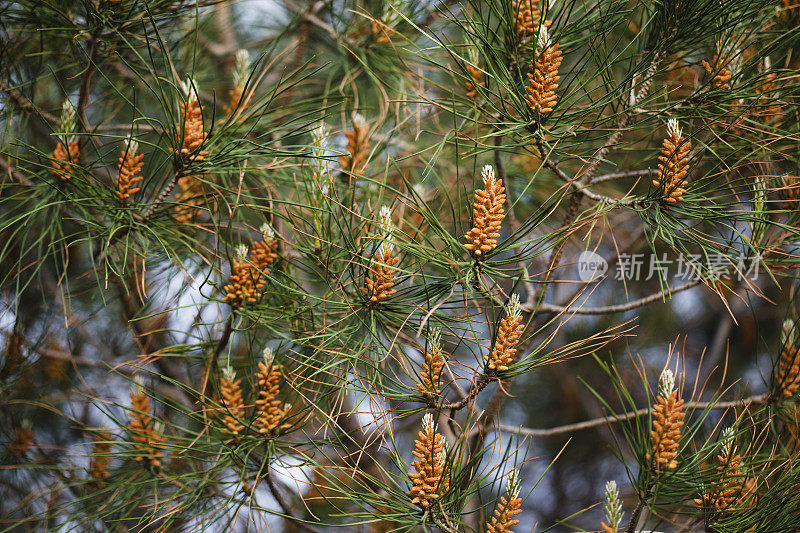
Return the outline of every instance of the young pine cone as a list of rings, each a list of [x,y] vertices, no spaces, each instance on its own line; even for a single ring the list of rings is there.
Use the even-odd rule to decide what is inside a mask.
[[[396,291],[394,287],[396,269],[394,267],[399,261],[399,257],[392,257],[390,252],[380,251],[375,257],[370,268],[371,274],[366,276],[365,283],[365,287],[361,288],[362,292],[369,296],[371,304],[376,304],[392,296]]]
[[[286,415],[286,411],[282,407],[282,402],[277,397],[279,393],[279,384],[282,378],[282,368],[274,363],[274,355],[271,349],[265,348],[263,354],[263,360],[258,363],[258,371],[255,376],[258,388],[258,397],[255,403],[257,415],[254,425],[259,428],[259,433],[268,433],[274,430]]]
[[[479,56],[477,52],[474,48],[469,49],[470,63],[465,65],[465,67],[472,80],[465,83],[466,90],[467,88],[466,96],[473,99],[477,97],[478,93],[478,87],[483,85],[481,79],[483,75],[483,71],[479,68],[477,66],[479,62]]]
[[[412,502],[424,508],[428,507],[432,501],[438,499],[449,487],[446,470],[446,454],[442,435],[435,431],[435,426],[431,413],[426,413],[423,418],[422,423],[423,430],[418,433],[413,454],[418,460],[411,463],[416,472],[409,472],[408,474],[413,486],[407,493],[412,498]]]
[[[541,27],[538,41],[540,52],[538,58],[531,63],[531,68],[527,75],[528,79],[525,98],[530,108],[539,116],[550,113],[557,103],[557,97],[555,91],[558,87],[559,74],[558,70],[562,61],[562,55],[557,43],[552,43],[546,27]]]
[[[506,309],[506,315],[501,321],[493,350],[486,358],[486,366],[489,371],[504,371],[508,370],[508,365],[512,363],[515,355],[517,351],[514,347],[517,343],[521,334],[525,327],[521,322],[522,318],[518,294],[513,294]]]
[[[266,223],[260,230],[265,239],[254,243],[249,255],[249,260],[244,258],[247,254],[247,248],[244,244],[237,252],[237,257],[232,260],[230,283],[224,287],[226,294],[224,301],[236,308],[240,307],[244,302],[254,303],[266,282],[266,274],[267,270],[277,257],[277,242],[273,229]]]
[[[176,181],[181,192],[178,196],[177,201],[178,205],[175,206],[175,220],[181,224],[188,224],[192,222],[204,200],[202,196],[203,188],[203,183],[194,176],[183,176]]]
[[[339,161],[342,168],[345,172],[358,174],[362,173],[366,165],[370,150],[369,137],[369,127],[364,117],[357,113],[352,117],[352,129],[345,132],[345,136],[347,139],[347,155],[342,156]]]
[[[755,479],[749,478],[741,471],[742,456],[734,453],[735,442],[732,428],[727,428],[722,435],[723,443],[721,453],[717,455],[718,465],[716,469],[719,475],[719,481],[711,492],[704,492],[700,498],[694,500],[699,506],[714,507],[718,511],[734,510],[746,506],[752,506],[753,502],[749,500],[755,489]]]
[[[622,506],[620,499],[619,492],[615,481],[612,480],[605,483],[605,498],[603,507],[605,518],[609,523],[601,522],[601,529],[603,533],[621,533],[620,529],[623,515]]]
[[[391,216],[391,209],[387,206],[382,206],[380,212],[380,232],[379,237],[382,241],[370,267],[370,271],[365,277],[365,286],[360,290],[369,297],[368,305],[375,307],[382,301],[393,295],[396,291],[394,288],[396,267],[400,257],[393,257],[394,243],[394,228]]]
[[[512,14],[515,18],[515,26],[518,35],[523,38],[535,34],[537,26],[541,17],[541,13],[538,7],[539,0],[512,0],[511,8]],[[549,22],[545,22],[545,25],[549,25]]]
[[[53,152],[51,158],[51,172],[56,176],[62,180],[67,180],[71,178],[79,157],[79,146],[75,138],[75,134],[77,130],[77,122],[76,111],[70,100],[67,99],[62,102],[62,108],[60,116],[60,126],[64,133],[59,136],[56,147]]]
[[[121,204],[124,205],[129,197],[141,189],[133,186],[144,178],[140,174],[143,164],[142,160],[144,156],[142,153],[137,155],[138,143],[129,138],[126,142],[126,146],[119,159],[119,171],[116,183],[116,194],[120,200]]]
[[[190,78],[186,82],[181,83],[181,87],[188,101],[180,103],[182,119],[182,123],[176,124],[176,128],[179,133],[183,135],[181,146],[178,153],[184,158],[190,158],[191,161],[196,162],[202,161],[209,152],[202,150],[198,150],[204,141],[204,128],[202,110],[197,97],[197,91],[196,86]]]
[[[178,152],[183,159],[190,162],[198,162],[203,161],[208,152],[200,149],[205,139],[202,110],[197,97],[197,88],[190,77],[186,82],[181,82],[181,87],[187,99],[181,106],[182,123],[176,124],[177,131],[183,136],[180,148]],[[186,224],[192,221],[201,203],[202,183],[192,175],[184,175],[178,179],[178,186],[181,191],[178,197],[178,204],[175,208],[176,214],[175,218],[179,223]]]
[[[130,396],[132,404],[132,409],[129,413],[129,421],[128,428],[134,441],[134,446],[139,454],[134,458],[138,461],[148,461],[153,468],[161,467],[161,459],[165,455],[158,448],[163,439],[155,430],[153,420],[150,414],[150,405],[149,398],[144,391],[141,382],[137,381]]]
[[[712,75],[713,73],[711,84],[714,89],[726,89],[730,88],[729,82],[732,76],[732,71],[726,67],[731,63],[729,59],[716,56],[713,61],[713,65],[706,60],[702,60],[702,65],[707,74]]]
[[[653,185],[662,190],[665,196],[664,200],[669,203],[683,201],[683,195],[686,191],[685,187],[687,183],[684,178],[688,172],[688,158],[691,147],[690,141],[684,137],[676,119],[669,119],[667,127],[667,136],[663,141],[659,159],[657,179],[652,180]]]
[[[657,473],[663,468],[674,469],[678,466],[676,458],[678,451],[681,429],[685,415],[682,408],[684,400],[677,398],[677,391],[674,387],[674,377],[670,369],[665,369],[660,379],[659,391],[653,411],[653,428],[651,432],[651,444],[654,452],[647,454],[647,460],[652,459]]]
[[[787,398],[794,396],[800,387],[800,348],[788,345],[784,347],[775,370],[775,380],[784,397]]]
[[[112,458],[110,454],[112,447],[111,442],[112,436],[110,432],[104,431],[95,435],[95,443],[93,447],[90,462],[89,471],[92,478],[96,480],[100,486],[104,486],[104,479],[108,477],[108,469]]]
[[[65,149],[63,142],[59,141],[52,155],[51,165],[53,174],[63,180],[69,180],[74,170],[74,165],[77,161],[79,156],[79,146],[76,141],[70,142]]]
[[[511,527],[517,525],[520,521],[512,518],[523,511],[521,509],[522,500],[519,496],[520,484],[518,473],[515,469],[508,477],[507,487],[508,499],[502,495],[490,521],[486,526],[486,533],[513,533]]]
[[[252,91],[245,95],[247,82],[247,78],[250,72],[250,60],[248,51],[244,49],[237,50],[235,58],[235,65],[233,73],[233,87],[229,92],[229,101],[224,110],[226,118],[237,114],[237,121],[243,120],[244,116],[244,112],[248,106],[253,95]]]
[[[486,189],[476,189],[474,195],[473,211],[474,227],[465,236],[467,243],[463,246],[477,258],[481,258],[487,253],[496,248],[501,224],[505,215],[503,206],[506,198],[502,184],[502,180],[495,179],[494,168],[490,165],[485,165],[482,171],[482,176]]]
[[[244,406],[241,387],[241,380],[236,380],[235,373],[231,367],[227,367],[223,370],[220,382],[220,413],[223,417],[223,421],[227,429],[232,435],[237,436],[244,429],[244,425],[240,421],[244,414]]]
[[[441,331],[437,328],[433,330],[425,356],[425,360],[423,364],[422,381],[418,384],[418,388],[423,395],[429,399],[439,395],[441,388],[440,380],[445,361],[445,356],[441,344]]]

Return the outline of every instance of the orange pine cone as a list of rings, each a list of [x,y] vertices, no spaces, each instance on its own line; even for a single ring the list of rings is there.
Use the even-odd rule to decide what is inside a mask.
[[[157,448],[163,439],[154,431],[153,424],[153,420],[150,414],[150,405],[149,398],[141,389],[137,392],[131,393],[130,397],[132,404],[132,409],[129,413],[129,421],[128,428],[135,443],[134,446],[138,453],[135,459],[139,461],[147,460],[153,468],[157,468],[161,466],[161,459],[165,455]]]
[[[522,500],[519,497],[512,499],[509,503],[504,496],[501,496],[499,504],[495,510],[491,522],[486,527],[486,533],[513,533],[511,527],[520,523],[520,521],[512,518],[522,512],[521,507]]]
[[[483,82],[480,81],[482,77],[483,73],[480,69],[467,64],[466,68],[472,78],[473,82],[467,81],[465,84],[465,88],[467,89],[466,96],[470,98],[475,98],[478,94],[477,86],[483,86]]]
[[[800,348],[786,345],[782,352],[775,370],[775,380],[784,397],[788,398],[794,396],[800,387]]]
[[[506,198],[502,184],[502,180],[496,180],[493,167],[487,164],[481,172],[486,189],[476,189],[474,195],[473,213],[474,227],[465,236],[467,243],[463,246],[478,259],[497,247],[497,239],[500,235],[499,232],[502,221],[505,215],[503,205]]]
[[[370,150],[369,139],[369,128],[367,122],[361,115],[357,113],[353,115],[352,125],[352,129],[345,132],[345,136],[348,142],[346,147],[348,154],[341,157],[339,161],[344,171],[354,173],[362,173],[366,165]]]
[[[466,96],[470,98],[476,98],[478,94],[478,87],[485,85],[481,81],[483,75],[483,71],[477,67],[479,60],[479,56],[477,52],[474,48],[469,49],[470,63],[472,64],[466,64],[465,67],[472,80],[465,83],[466,90],[467,88]]]
[[[220,412],[223,416],[223,421],[229,432],[236,436],[244,429],[244,425],[238,420],[244,416],[244,406],[241,387],[241,380],[236,380],[232,368],[226,367],[223,371],[220,381],[220,390],[221,402]]]
[[[430,399],[438,395],[441,391],[440,380],[445,361],[444,354],[442,350],[440,338],[440,331],[435,329],[431,337],[429,344],[429,349],[426,351],[425,360],[423,364],[422,381],[417,385],[419,390],[425,397]]]
[[[517,470],[513,470],[508,476],[507,491],[508,498],[501,496],[497,506],[489,523],[486,524],[486,533],[513,533],[511,527],[520,523],[513,517],[522,512],[521,508],[522,500],[519,496],[520,484],[519,474]]]
[[[688,172],[688,159],[691,148],[691,142],[683,137],[682,132],[676,119],[669,119],[667,129],[667,136],[662,143],[661,154],[658,158],[659,159],[657,179],[652,180],[653,185],[664,191],[666,202],[673,203],[683,200],[683,195],[686,191],[687,182],[684,178]]]
[[[176,129],[183,137],[179,151],[180,156],[189,162],[202,162],[209,152],[200,149],[205,139],[202,109],[197,98],[196,87],[190,78],[185,83],[181,83],[182,89],[187,98],[186,102],[181,102],[182,123],[176,125]],[[175,207],[176,215],[176,221],[183,224],[188,224],[193,220],[202,201],[202,183],[191,175],[183,175],[178,180],[178,185],[182,192],[177,199],[180,204]]]
[[[277,250],[277,241],[270,227],[264,226],[269,229],[261,232],[265,235],[265,240],[254,243],[249,255],[249,262],[243,258],[232,260],[230,283],[224,287],[227,294],[223,300],[236,308],[245,302],[254,303],[265,284],[265,274],[269,266],[273,263],[277,256],[274,250]]]
[[[506,371],[511,363],[517,351],[515,347],[524,328],[521,322],[522,318],[519,303],[519,299],[518,295],[514,294],[507,308],[507,314],[501,321],[494,347],[490,355],[486,357],[487,365],[487,369],[491,371]]]
[[[67,149],[63,143],[59,141],[52,155],[51,165],[53,174],[63,180],[67,180],[71,178],[72,173],[79,156],[79,147],[76,141],[70,142]]]
[[[279,383],[282,378],[282,368],[278,365],[274,364],[271,350],[266,349],[264,359],[258,363],[259,370],[256,374],[256,380],[258,387],[258,398],[255,403],[258,415],[254,423],[259,429],[259,433],[268,433],[274,430],[286,415],[286,411],[281,408],[282,403],[277,397],[279,393]]]
[[[656,404],[653,408],[653,429],[651,433],[651,442],[654,453],[646,455],[648,459],[652,458],[657,472],[662,468],[673,469],[677,467],[677,456],[684,415],[682,407],[684,400],[677,398],[677,392],[674,388],[674,378],[671,371],[666,370],[662,373],[660,392],[656,399]]]
[[[245,260],[240,261],[236,259],[232,259],[232,269],[229,284],[225,286],[226,295],[224,301],[236,306],[240,305],[244,302],[255,303],[259,291],[263,286],[263,282],[259,273],[253,269],[249,263]]]
[[[108,477],[108,468],[111,462],[112,457],[110,455],[112,446],[111,443],[112,435],[108,432],[101,432],[94,436],[96,442],[93,447],[89,470],[91,477],[97,481],[100,486],[105,486],[102,480]]]
[[[540,28],[539,45],[541,52],[538,58],[531,63],[531,68],[527,75],[528,79],[525,98],[530,108],[540,116],[551,112],[557,103],[557,98],[555,91],[558,87],[559,74],[558,70],[562,61],[562,55],[557,43],[551,44],[549,35],[545,27]]]
[[[711,82],[712,87],[715,89],[726,89],[730,88],[729,82],[732,76],[732,71],[726,67],[731,63],[730,59],[715,56],[712,66],[707,60],[702,60],[702,65],[707,74],[714,76]]]
[[[408,475],[412,482],[412,488],[406,494],[412,498],[412,502],[424,508],[428,507],[432,501],[438,499],[449,487],[449,481],[446,474],[446,455],[442,435],[435,431],[435,426],[431,414],[425,413],[422,423],[423,430],[418,433],[413,454],[418,460],[411,463],[416,472],[409,472]]]
[[[540,11],[538,7],[539,0],[512,0],[512,13],[515,18],[515,25],[518,35],[523,36],[528,36],[534,34],[541,15]]]
[[[721,453],[717,455],[718,465],[716,469],[719,474],[719,483],[715,484],[715,489],[711,492],[702,494],[702,497],[694,500],[696,504],[708,507],[714,507],[718,511],[724,511],[740,509],[744,507],[751,507],[755,502],[750,498],[755,490],[755,479],[749,478],[741,471],[741,464],[742,458],[740,454],[733,454],[734,443],[732,429],[728,428],[722,433],[723,445]]]
[[[362,292],[370,297],[369,302],[374,305],[388,298],[397,292],[394,287],[396,269],[394,267],[399,261],[399,257],[394,257],[383,248],[375,255],[370,269],[371,275],[368,274],[365,278],[365,286],[361,288]]]
[[[755,488],[755,480],[746,478],[740,469],[741,465],[741,455],[737,454],[729,457],[722,455],[718,455],[717,458],[720,464],[717,468],[722,481],[720,490],[714,495],[713,502],[714,506],[720,511],[727,510],[731,510],[744,504]]]
[[[133,186],[137,182],[142,181],[143,177],[139,174],[143,166],[143,154],[136,154],[138,146],[137,142],[129,140],[119,159],[119,172],[116,185],[117,187],[116,194],[119,198],[121,203],[124,205],[129,197],[141,189]]]
[[[181,108],[183,120],[183,124],[177,124],[178,131],[183,133],[182,145],[179,152],[181,156],[195,162],[202,161],[208,152],[204,150],[198,150],[204,140],[204,129],[202,109],[196,97],[191,93],[187,102],[181,103]]]
[[[175,206],[175,220],[179,223],[184,224],[188,224],[192,222],[204,200],[202,195],[203,185],[201,181],[197,180],[195,176],[184,176],[178,179],[178,187],[182,190],[177,199],[178,205]]]
[[[240,122],[245,118],[245,111],[249,105],[253,95],[252,91],[245,95],[244,88],[245,87],[237,86],[229,91],[229,103],[225,106],[224,111],[226,116],[230,117],[237,113],[236,120]]]

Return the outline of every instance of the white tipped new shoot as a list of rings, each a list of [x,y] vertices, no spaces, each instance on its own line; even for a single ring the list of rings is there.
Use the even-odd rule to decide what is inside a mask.
[[[266,366],[271,366],[274,360],[275,355],[273,349],[269,347],[265,347],[262,352],[262,358]]]
[[[124,150],[128,157],[133,157],[137,154],[138,150],[138,142],[128,135],[124,142]]]
[[[354,127],[360,130],[366,129],[368,125],[366,120],[364,116],[357,112],[352,114],[352,122]]]
[[[230,366],[229,365],[225,367],[222,369],[223,378],[230,382],[234,382],[236,378],[236,374],[234,369]]]
[[[469,62],[475,67],[479,67],[480,57],[477,49],[473,46],[468,50]]]
[[[138,396],[144,394],[145,390],[144,383],[144,379],[139,373],[133,377],[133,381],[131,386],[133,394]]]
[[[435,426],[434,422],[433,417],[430,413],[426,413],[423,417],[422,422],[423,431],[427,434],[433,434],[435,430]]]
[[[65,143],[68,144],[74,141],[74,134],[76,131],[76,114],[75,107],[69,99],[63,101],[60,117],[60,124],[61,128],[64,132]]]
[[[248,77],[251,65],[250,58],[248,51],[244,49],[241,49],[237,51],[235,58],[235,65],[233,73],[233,83],[234,87],[242,88],[244,85]]]
[[[665,369],[662,373],[659,380],[659,394],[664,398],[669,398],[674,390],[675,382],[675,378],[673,372],[669,369]]]
[[[433,354],[438,357],[442,353],[441,336],[441,329],[437,327],[432,329],[429,338],[429,351]]]
[[[507,481],[508,502],[515,500],[519,495],[521,483],[518,470],[513,470],[508,474]]]
[[[782,328],[782,332],[781,339],[782,343],[790,347],[794,345],[796,341],[797,337],[797,328],[794,327],[794,321],[790,319],[786,319],[783,323]]]
[[[610,528],[614,531],[618,531],[620,527],[624,513],[623,512],[618,489],[615,481],[611,480],[606,482],[605,487],[605,491],[604,510],[605,516],[609,523]]]
[[[381,251],[384,256],[387,257],[393,252],[394,246],[394,228],[392,224],[391,209],[387,206],[382,206],[379,212],[379,222],[381,226],[381,233],[380,237],[382,240],[381,247]]]
[[[727,459],[732,453],[734,448],[735,440],[734,435],[734,431],[732,427],[727,427],[722,433],[720,439],[722,444],[721,453],[722,456]]]
[[[519,298],[519,295],[515,293],[511,297],[509,302],[507,305],[507,315],[514,319],[518,318],[521,314],[521,310]]]
[[[197,101],[197,93],[198,89],[196,83],[192,77],[188,77],[185,81],[180,82],[180,87],[184,95],[187,99],[189,103]]]
[[[551,40],[549,33],[546,26],[541,25],[539,29],[538,44],[539,47],[542,51],[550,46]]]
[[[249,247],[245,244],[238,244],[235,249],[235,255],[238,260],[244,260],[247,256],[249,252]]]
[[[485,165],[482,170],[481,173],[484,184],[488,187],[495,182],[495,173],[494,168],[490,165]]]
[[[678,120],[674,118],[668,120],[667,127],[667,132],[668,136],[676,138],[682,138],[682,129],[680,128]]]
[[[259,229],[259,231],[262,235],[265,242],[270,242],[275,240],[275,232],[270,223],[264,222]]]

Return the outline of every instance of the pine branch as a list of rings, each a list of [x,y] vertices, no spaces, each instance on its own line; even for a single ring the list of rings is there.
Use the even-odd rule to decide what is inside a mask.
[[[589,308],[581,306],[574,308],[570,306],[561,306],[545,303],[540,303],[532,302],[529,304],[523,304],[523,308],[530,313],[534,311],[561,314],[598,315],[611,314],[629,311],[670,297],[675,294],[692,288],[701,284],[702,280],[698,279],[666,291],[661,291],[627,303],[600,307]]]
[[[621,422],[647,415],[651,412],[651,408],[644,408],[616,415],[593,419],[582,422],[549,428],[536,429],[503,425],[498,425],[498,430],[527,436],[542,437],[547,437],[589,429],[607,424]],[[695,409],[727,409],[744,405],[767,403],[770,399],[769,393],[751,396],[738,400],[719,402],[715,401],[695,402],[685,402],[684,407]]]

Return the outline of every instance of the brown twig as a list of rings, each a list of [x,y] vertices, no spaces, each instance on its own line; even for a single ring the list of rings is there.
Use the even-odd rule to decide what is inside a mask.
[[[670,289],[665,292],[661,291],[627,303],[607,306],[589,308],[581,307],[571,308],[571,306],[561,306],[545,303],[541,303],[537,306],[534,302],[523,304],[522,309],[528,312],[535,311],[561,314],[566,313],[584,315],[594,315],[611,314],[623,312],[631,310],[671,296],[675,294],[692,288],[701,284],[702,280],[697,279],[672,289]]]
[[[621,422],[649,414],[651,410],[650,408],[642,408],[637,410],[607,417],[603,417],[572,424],[543,429],[498,425],[500,431],[514,432],[521,435],[540,437],[548,437],[592,428],[611,423]],[[737,400],[721,402],[710,401],[702,402],[686,402],[683,407],[695,409],[726,409],[740,405],[765,403],[770,398],[769,394],[765,393]]]

